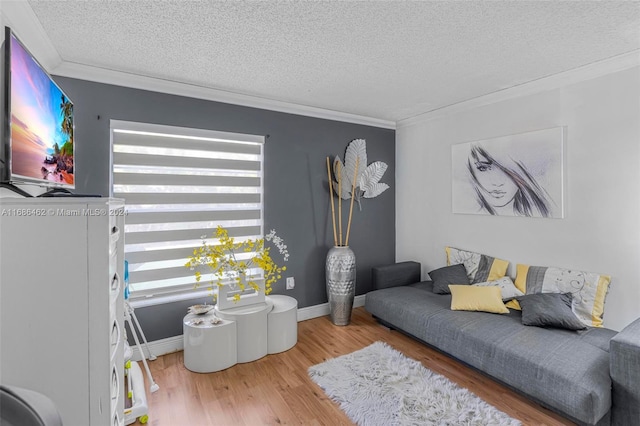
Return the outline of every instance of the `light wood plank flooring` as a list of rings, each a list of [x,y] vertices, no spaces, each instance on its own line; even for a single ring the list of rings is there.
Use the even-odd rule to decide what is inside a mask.
[[[352,323],[345,327],[334,326],[327,316],[299,322],[299,337],[297,345],[287,352],[267,356],[254,362],[236,365],[224,371],[207,374],[192,373],[183,366],[183,351],[165,355],[148,364],[160,390],[149,395],[149,424],[153,426],[210,425],[271,425],[286,424],[309,425],[350,425],[350,421],[342,412],[307,375],[307,368],[325,360],[358,350],[378,340],[383,341],[412,358],[418,360],[426,367],[469,389],[487,402],[527,425],[571,425],[572,423],[530,401],[481,374],[422,344],[396,331],[392,331],[380,325],[362,307],[353,310]]]

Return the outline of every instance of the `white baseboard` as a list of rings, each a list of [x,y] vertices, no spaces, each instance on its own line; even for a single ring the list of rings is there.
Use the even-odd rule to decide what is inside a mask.
[[[297,314],[297,318],[298,322],[307,320],[323,316],[329,315],[329,304],[327,303],[312,306],[298,309]],[[355,296],[353,307],[359,307],[364,306],[366,295]]]
[[[159,356],[174,352],[183,350],[183,336],[180,335],[154,341],[148,342],[149,349],[154,356]],[[297,316],[298,323],[299,322],[323,316],[329,315],[329,307],[328,303],[321,304],[298,309]],[[359,295],[354,298],[353,308],[364,306],[366,295]],[[142,359],[139,349],[136,347],[132,347],[133,352],[132,359],[135,361],[141,361]],[[145,348],[145,354],[147,353]]]
[[[163,339],[148,342],[148,348],[155,357],[183,350],[183,335],[179,335]],[[138,348],[134,346],[132,349],[133,353],[131,358],[135,361],[141,361],[142,357]],[[149,354],[145,348],[145,354]],[[143,343],[140,344],[144,347]]]

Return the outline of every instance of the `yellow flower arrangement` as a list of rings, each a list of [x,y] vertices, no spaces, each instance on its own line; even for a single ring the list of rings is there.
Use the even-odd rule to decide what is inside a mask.
[[[247,286],[259,293],[260,287],[256,282],[252,273],[252,269],[258,268],[262,269],[265,286],[265,294],[270,294],[272,290],[272,285],[280,279],[282,272],[286,270],[286,266],[279,267],[270,256],[270,248],[265,246],[265,241],[271,241],[279,250],[287,262],[289,254],[283,240],[273,230],[263,238],[254,240],[250,239],[242,242],[235,242],[234,238],[230,237],[227,230],[223,226],[218,226],[214,236],[219,240],[220,244],[208,244],[203,236],[202,245],[194,250],[185,266],[194,271],[196,282],[195,287],[198,288],[203,275],[197,268],[202,267],[208,267],[212,276],[209,289],[213,291],[214,278],[218,286],[229,285],[238,290],[233,297],[234,301],[239,301],[241,293],[246,290]],[[239,255],[246,252],[250,257]]]

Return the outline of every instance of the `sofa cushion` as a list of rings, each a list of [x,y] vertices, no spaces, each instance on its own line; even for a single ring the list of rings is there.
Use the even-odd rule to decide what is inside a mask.
[[[460,284],[469,285],[470,283],[466,273],[465,267],[461,264],[457,264],[439,268],[428,273],[433,283],[433,292],[439,294],[450,294],[449,284]]]
[[[431,281],[420,281],[422,282],[418,282],[408,285],[411,287],[417,288],[421,289],[425,291],[433,292],[433,282]]]
[[[452,297],[451,306],[451,310],[481,311],[483,312],[503,314],[509,312],[502,300],[500,288],[496,286],[480,287],[464,285],[449,285]]]
[[[508,261],[496,258],[479,253],[459,249],[451,247],[445,247],[447,258],[447,265],[459,264],[462,263],[465,267],[469,279],[472,284],[488,281],[493,281],[505,276],[509,263]]]
[[[569,330],[581,330],[587,327],[576,316],[571,309],[572,297],[570,293],[539,293],[518,297],[517,299],[522,309],[522,321],[523,325],[531,326],[563,328]]]
[[[368,292],[365,301],[365,309],[379,319],[451,355],[465,363],[522,392],[543,405],[580,422],[594,424],[608,412],[611,404],[611,380],[609,374],[609,355],[606,349],[615,331],[602,328],[590,328],[580,331],[522,326],[520,312],[514,311],[504,315],[494,315],[481,312],[455,311],[450,310],[451,296],[434,294],[419,288],[406,286]]]

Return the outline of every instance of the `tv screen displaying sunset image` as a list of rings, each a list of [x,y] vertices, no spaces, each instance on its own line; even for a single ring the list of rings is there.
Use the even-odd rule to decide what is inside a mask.
[[[10,85],[11,119],[11,179],[17,181],[37,181],[50,185],[74,187],[74,143],[73,104],[51,78],[12,34],[10,52],[11,79]]]

